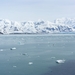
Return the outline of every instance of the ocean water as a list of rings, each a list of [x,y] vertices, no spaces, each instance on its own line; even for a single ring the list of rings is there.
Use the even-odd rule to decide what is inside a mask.
[[[25,34],[27,35],[0,35],[0,75],[75,75],[75,34],[49,34],[29,35]],[[66,60],[65,63],[61,64],[57,64],[56,61],[56,60],[60,60],[58,59],[64,60],[62,59]]]

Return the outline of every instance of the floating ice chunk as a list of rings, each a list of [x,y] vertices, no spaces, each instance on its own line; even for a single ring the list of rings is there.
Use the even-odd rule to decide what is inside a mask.
[[[0,49],[0,51],[3,51],[3,49]]]
[[[18,66],[13,66],[15,68]]]
[[[65,60],[56,60],[56,63],[60,64],[65,62]]]
[[[27,53],[23,53],[22,55],[27,55]]]
[[[9,50],[15,50],[17,48],[14,47]]]
[[[34,62],[29,62],[29,65],[32,65],[33,63]]]

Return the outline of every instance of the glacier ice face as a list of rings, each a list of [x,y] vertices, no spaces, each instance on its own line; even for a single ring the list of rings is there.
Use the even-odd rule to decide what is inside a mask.
[[[35,22],[33,21],[21,22],[11,21],[7,19],[0,19],[0,34],[3,33],[4,34],[17,33],[64,33],[75,32],[75,18],[61,18],[57,19],[53,22],[47,21],[39,20]]]

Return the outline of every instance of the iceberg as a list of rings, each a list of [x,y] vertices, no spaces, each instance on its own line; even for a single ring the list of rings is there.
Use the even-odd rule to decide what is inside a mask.
[[[3,51],[3,49],[0,49],[0,51]]]
[[[15,68],[18,66],[13,66]]]
[[[29,65],[32,65],[33,63],[34,62],[29,62]]]
[[[56,63],[60,64],[65,62],[65,60],[56,60]]]
[[[9,50],[15,50],[17,48],[14,47]]]

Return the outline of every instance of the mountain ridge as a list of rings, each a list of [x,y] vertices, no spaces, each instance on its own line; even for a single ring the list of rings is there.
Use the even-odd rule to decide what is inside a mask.
[[[40,20],[36,21],[31,21],[23,22],[11,21],[7,19],[0,19],[0,34],[18,34],[16,33],[20,34],[19,33],[21,34],[26,33],[30,34],[33,33],[37,34],[35,33],[68,33],[73,32],[74,34],[75,30],[75,18],[61,18],[54,20],[54,22]]]

